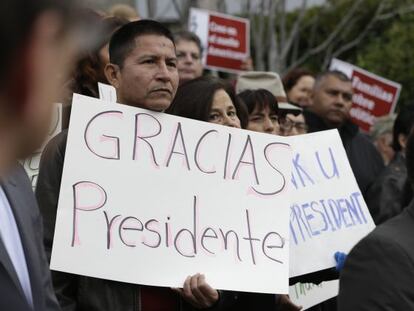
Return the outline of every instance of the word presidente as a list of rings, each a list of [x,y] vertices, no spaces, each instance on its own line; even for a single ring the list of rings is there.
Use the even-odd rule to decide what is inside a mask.
[[[109,215],[108,211],[103,209],[107,204],[108,195],[104,188],[94,182],[82,181],[72,185],[74,198],[72,236],[71,246],[75,247],[80,244],[80,233],[78,227],[80,217],[86,213],[100,213],[106,228],[102,235],[106,241],[105,245],[108,250],[113,249],[113,243],[116,238],[119,246],[133,248],[140,246],[150,248],[166,247],[183,257],[192,258],[206,254],[216,256],[232,248],[234,257],[240,262],[244,260],[243,255],[248,257],[255,266],[259,256],[278,263],[283,263],[277,256],[278,250],[285,248],[285,240],[278,232],[270,231],[260,237],[255,234],[249,209],[245,209],[245,232],[243,236],[234,229],[225,229],[211,225],[200,225],[201,222],[197,196],[193,196],[192,223],[188,228],[173,228],[172,217],[166,216],[167,221],[154,218],[143,220],[134,215]],[[96,204],[82,203],[81,195],[83,191],[90,193],[94,189],[99,195]]]

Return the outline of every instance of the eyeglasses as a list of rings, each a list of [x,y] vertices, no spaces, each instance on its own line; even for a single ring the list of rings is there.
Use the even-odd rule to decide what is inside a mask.
[[[279,118],[279,122],[280,128],[284,131],[290,131],[293,129],[291,128],[295,128],[301,133],[306,133],[308,129],[308,126],[303,122],[296,122],[286,117],[282,118]]]

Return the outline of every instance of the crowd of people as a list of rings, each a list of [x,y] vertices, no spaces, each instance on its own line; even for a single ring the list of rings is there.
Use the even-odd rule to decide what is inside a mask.
[[[414,109],[407,104],[377,136],[361,132],[350,118],[353,92],[351,78],[339,71],[325,71],[316,74],[303,68],[296,68],[284,74],[254,71],[249,59],[245,61],[247,70],[224,81],[204,68],[202,62],[203,48],[199,38],[193,33],[184,30],[174,33],[157,21],[141,19],[135,11],[122,6],[114,7],[109,13],[81,10],[66,0],[2,0],[0,6],[1,37],[5,44],[1,51],[0,122],[0,310],[219,310],[301,310],[287,296],[217,290],[210,286],[201,272],[184,279],[182,288],[155,287],[125,283],[53,271],[49,268],[68,132],[71,96],[74,92],[98,98],[97,82],[109,84],[115,88],[119,103],[126,105],[212,123],[274,135],[292,136],[332,129],[338,130],[356,180],[377,228],[354,247],[349,254],[335,254],[336,268],[291,279],[291,283],[300,281],[320,283],[325,280],[340,278],[339,298],[315,306],[311,310],[411,310],[414,305],[414,293],[409,284],[414,274],[414,249],[410,232],[414,232],[414,211],[412,186],[414,181]],[[46,135],[53,102],[64,102],[63,130],[49,142],[43,151],[35,194],[23,169],[17,162],[38,148]]]

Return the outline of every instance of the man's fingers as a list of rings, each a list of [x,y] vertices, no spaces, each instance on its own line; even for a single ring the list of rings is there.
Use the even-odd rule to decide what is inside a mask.
[[[192,276],[188,276],[185,281],[182,289],[173,289],[181,295],[186,301],[192,305],[197,308],[207,308],[212,306],[218,300],[219,296],[218,292],[209,285],[205,280],[205,276],[198,273]]]
[[[181,293],[180,293],[186,301],[193,305],[193,306],[198,307],[198,303],[196,299],[192,293],[191,287],[192,277],[190,276],[188,276],[185,281]]]
[[[216,303],[219,297],[218,291],[212,288],[205,280],[205,276],[201,275],[199,279],[199,283],[198,286],[199,290],[203,296],[209,307]]]
[[[204,307],[207,307],[207,303],[206,298],[200,290],[200,284],[202,281],[202,275],[198,273],[196,275],[192,276],[191,281],[191,290],[193,295],[197,300],[198,303]]]

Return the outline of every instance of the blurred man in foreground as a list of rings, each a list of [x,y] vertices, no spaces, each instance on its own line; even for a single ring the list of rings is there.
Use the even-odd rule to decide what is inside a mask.
[[[412,201],[401,214],[380,225],[353,248],[346,259],[344,268],[341,273],[340,282],[340,290],[338,298],[338,310],[369,311],[383,310],[392,311],[414,309],[414,290],[412,283],[414,276],[413,264],[414,260],[414,202]],[[406,147],[406,160],[408,179],[412,188],[414,184],[414,137],[411,131]]]
[[[0,310],[59,310],[50,279],[50,274],[42,242],[42,222],[29,180],[21,166],[17,166],[16,159],[26,157],[39,146],[45,137],[49,127],[53,103],[57,101],[57,92],[61,87],[67,66],[72,58],[71,48],[66,27],[70,1],[24,0],[2,0],[0,4],[0,38],[2,45],[0,52],[0,64],[2,69],[0,73],[0,224]]]

